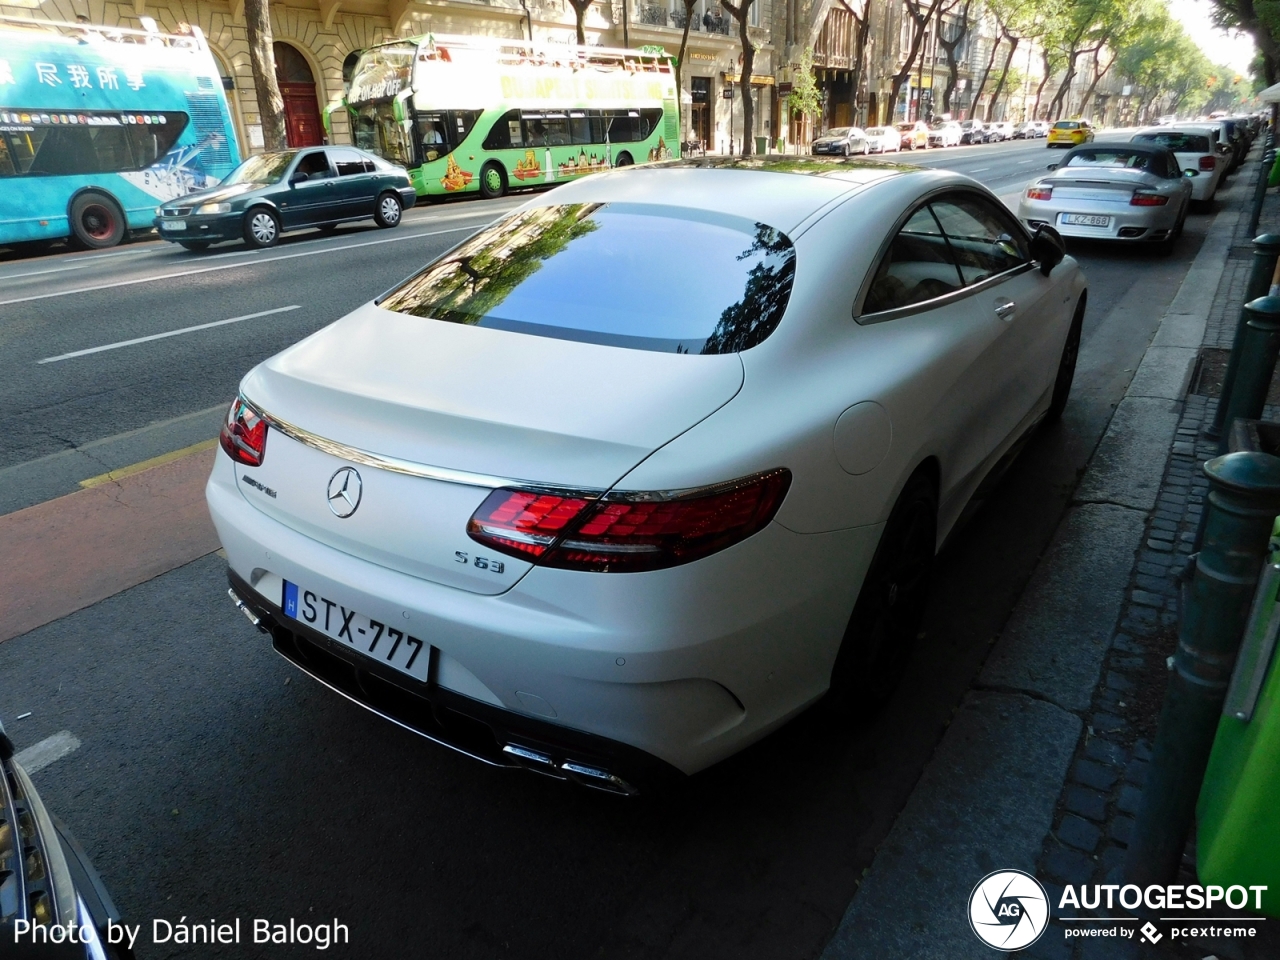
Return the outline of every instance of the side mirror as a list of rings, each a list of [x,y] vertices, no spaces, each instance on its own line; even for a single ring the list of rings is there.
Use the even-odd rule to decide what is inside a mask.
[[[1030,246],[1031,258],[1039,262],[1042,274],[1047,277],[1056,265],[1062,261],[1066,254],[1065,245],[1060,234],[1053,227],[1043,223],[1033,234]]]
[[[1048,164],[1046,169],[1050,171],[1056,170],[1060,164],[1056,163],[1057,162]]]
[[[308,180],[308,174],[298,171],[296,171],[290,175],[288,182],[291,187]]]

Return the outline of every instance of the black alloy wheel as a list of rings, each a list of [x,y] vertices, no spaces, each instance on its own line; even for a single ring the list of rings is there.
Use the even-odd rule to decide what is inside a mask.
[[[883,531],[875,555],[865,577],[832,671],[830,687],[822,708],[836,718],[847,719],[872,715],[887,703],[904,670],[917,639],[928,598],[936,548],[938,501],[934,482],[925,470],[917,470],[904,487]]]

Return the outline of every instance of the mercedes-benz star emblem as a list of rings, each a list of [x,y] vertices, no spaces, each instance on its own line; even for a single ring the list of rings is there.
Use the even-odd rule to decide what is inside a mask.
[[[351,467],[343,467],[333,474],[328,484],[327,497],[329,508],[339,518],[347,518],[354,514],[360,503],[362,492],[362,480],[357,470]]]

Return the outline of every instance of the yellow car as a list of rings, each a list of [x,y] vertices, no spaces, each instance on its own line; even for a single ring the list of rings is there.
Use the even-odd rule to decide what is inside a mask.
[[[1061,120],[1054,123],[1047,136],[1047,147],[1063,146],[1067,148],[1094,141],[1094,131],[1087,120]]]

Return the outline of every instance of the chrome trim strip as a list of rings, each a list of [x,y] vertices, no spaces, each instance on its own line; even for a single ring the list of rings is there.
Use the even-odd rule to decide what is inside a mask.
[[[242,394],[241,401],[272,428],[298,442],[340,459],[362,465],[415,477],[443,482],[493,489],[510,486],[558,491],[570,491],[580,494],[584,492],[575,488],[533,482],[520,479],[494,476],[424,464],[368,451],[322,437],[267,412]]]
[[[861,325],[869,325],[929,311],[948,304],[960,301],[997,285],[1010,278],[1038,267],[1038,261],[1028,261],[1004,272],[990,276],[975,284],[965,286],[943,296],[893,309],[856,317],[855,321]]]

